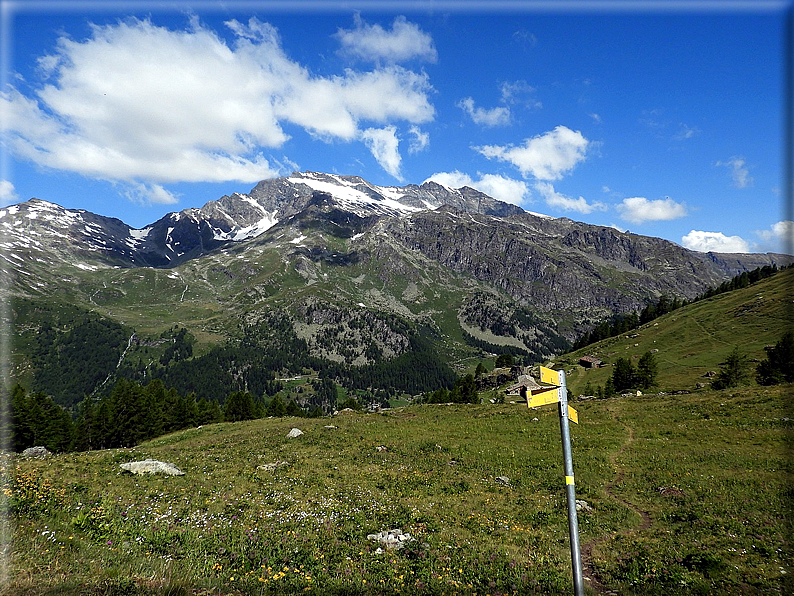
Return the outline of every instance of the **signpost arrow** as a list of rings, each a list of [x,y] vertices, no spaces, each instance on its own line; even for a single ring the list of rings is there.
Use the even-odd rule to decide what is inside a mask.
[[[559,371],[555,371],[546,367],[540,366],[540,382],[558,387],[561,385],[560,379],[560,375]]]
[[[568,410],[568,418],[573,422],[577,424],[578,424],[578,412],[573,408],[569,405],[567,406]]]
[[[530,395],[527,396],[527,403],[529,408],[537,407],[557,402],[559,398],[558,393],[558,387],[542,387],[540,388],[530,390]]]

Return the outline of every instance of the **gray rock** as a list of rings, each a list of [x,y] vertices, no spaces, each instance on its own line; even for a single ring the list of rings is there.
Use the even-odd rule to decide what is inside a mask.
[[[180,470],[172,464],[151,459],[147,459],[142,461],[124,463],[120,464],[120,468],[124,471],[139,475],[148,474],[184,475],[184,472]]]
[[[577,512],[592,512],[593,508],[584,500],[576,499],[576,508]]]
[[[378,543],[387,549],[394,550],[398,550],[404,547],[408,543],[414,540],[409,533],[402,533],[401,529],[395,529],[382,531],[376,534],[371,534],[367,535],[367,539]],[[380,553],[382,551],[379,546]]]
[[[36,447],[31,447],[24,450],[21,455],[26,458],[46,458],[52,454],[43,446],[34,446]]]
[[[288,465],[288,462],[284,461],[278,461],[270,463],[257,466],[257,469],[265,471],[275,471],[277,468]]]
[[[294,428],[288,433],[287,438],[296,438],[304,434],[300,429]]]
[[[510,478],[506,476],[501,476],[494,478],[498,485],[499,484],[509,487],[511,486],[510,482]]]

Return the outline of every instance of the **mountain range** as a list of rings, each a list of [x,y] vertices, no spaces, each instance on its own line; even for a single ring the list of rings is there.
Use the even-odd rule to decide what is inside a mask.
[[[794,259],[789,255],[699,253],[665,240],[525,211],[468,187],[453,189],[433,182],[399,187],[376,186],[359,177],[298,171],[290,176],[261,181],[247,194],[233,193],[196,208],[169,214],[139,230],[121,221],[35,199],[0,209],[0,253],[7,276],[2,292],[6,302],[26,301],[83,308],[132,329],[137,338],[157,337],[169,328],[185,327],[194,339],[197,356],[224,342],[237,341],[252,327],[266,328],[286,324],[313,358],[353,368],[395,359],[415,349],[417,336],[425,339],[442,361],[454,366],[485,351],[511,351],[536,361],[554,356],[594,323],[614,314],[635,311],[662,295],[690,299],[736,275],[764,265],[789,265]],[[12,377],[35,377],[33,339],[13,344]],[[34,336],[36,329],[12,305],[6,322]]]

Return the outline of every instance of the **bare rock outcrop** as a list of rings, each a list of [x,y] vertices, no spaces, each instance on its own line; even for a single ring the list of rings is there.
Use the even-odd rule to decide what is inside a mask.
[[[134,474],[142,475],[147,474],[184,475],[185,473],[172,464],[151,459],[147,459],[142,461],[122,463],[119,467],[124,471]]]

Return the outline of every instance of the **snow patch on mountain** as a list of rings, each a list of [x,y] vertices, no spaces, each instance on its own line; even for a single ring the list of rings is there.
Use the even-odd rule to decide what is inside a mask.
[[[139,230],[137,229],[130,229],[129,234],[133,239],[142,240],[146,238],[152,230],[151,226]]]
[[[385,191],[379,187],[368,186],[382,199],[375,198],[355,187],[362,183],[357,184],[337,176],[329,175],[323,176],[334,180],[332,181],[323,180],[304,174],[300,176],[292,176],[286,180],[295,184],[303,184],[317,191],[329,194],[335,198],[343,208],[348,209],[359,215],[369,215],[374,210],[393,215],[407,214],[419,211],[422,209],[402,204],[398,199],[404,196],[392,191]]]
[[[234,196],[239,197],[240,199],[256,208],[266,215],[269,215],[262,205],[249,196],[238,193],[234,193],[233,197]]]
[[[125,243],[131,248],[135,249],[148,237],[153,228],[147,227],[139,230],[137,229],[129,229],[129,238],[125,238]]]
[[[551,220],[557,219],[556,217],[548,215],[535,212],[527,211],[528,214],[544,219]]]

